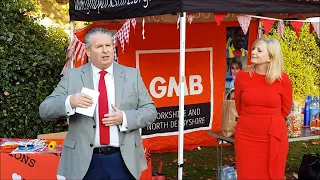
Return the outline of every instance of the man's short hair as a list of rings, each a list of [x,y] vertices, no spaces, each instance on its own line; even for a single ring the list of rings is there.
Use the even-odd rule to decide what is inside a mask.
[[[97,27],[99,28],[93,28],[88,31],[85,36],[85,46],[86,48],[90,48],[91,46],[91,44],[90,39],[92,35],[100,33],[101,34],[105,34],[109,36],[111,39],[113,35],[112,32],[105,28]]]

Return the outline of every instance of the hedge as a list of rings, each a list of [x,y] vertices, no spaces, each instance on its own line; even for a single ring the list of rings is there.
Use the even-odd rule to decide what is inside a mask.
[[[40,119],[39,114],[39,106],[46,96],[50,94],[59,81],[59,76],[65,62],[66,52],[66,48],[68,44],[68,38],[66,34],[63,30],[53,28],[47,29],[43,26],[39,25],[35,16],[30,16],[31,12],[35,12],[36,8],[35,2],[31,0],[5,0],[0,3],[0,84],[0,137],[22,137],[35,138],[37,134],[67,130],[65,126],[57,126],[56,122],[47,122]]]

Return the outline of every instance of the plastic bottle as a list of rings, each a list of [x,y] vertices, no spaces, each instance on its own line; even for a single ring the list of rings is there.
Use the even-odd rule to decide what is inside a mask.
[[[310,114],[311,116],[310,111],[310,104],[312,100],[312,96],[310,95],[308,95],[305,101],[304,112],[304,127],[310,127],[310,121],[311,119]]]
[[[315,130],[317,124],[317,120],[316,120],[318,112],[317,114],[317,107],[318,109],[317,104],[318,104],[317,99],[318,98],[314,97],[310,104],[310,122],[311,120],[310,126],[310,130],[313,131]]]
[[[310,105],[310,111],[311,117],[312,119],[316,119],[318,114],[318,98],[316,95],[311,102]]]
[[[320,130],[320,104],[318,96],[314,96],[313,100],[313,104],[311,105],[315,108],[315,112],[313,114],[313,122],[314,120],[313,124],[311,123],[313,125],[312,130],[315,131]]]
[[[221,176],[221,180],[223,180],[227,179],[227,175],[229,171],[229,166],[227,165],[223,167],[222,170]]]
[[[317,109],[316,115],[316,119],[319,119],[320,117],[319,118],[320,112],[320,102],[318,96],[314,96],[314,99],[316,103],[316,111]]]
[[[237,178],[236,170],[232,167],[226,166],[223,168],[223,172],[221,178],[223,180],[236,180]]]

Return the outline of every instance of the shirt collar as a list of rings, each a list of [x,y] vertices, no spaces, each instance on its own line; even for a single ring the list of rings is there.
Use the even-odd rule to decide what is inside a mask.
[[[101,69],[98,68],[91,63],[92,71],[94,76],[95,76],[100,73]],[[106,71],[108,72],[106,73],[110,73],[108,74],[113,75],[113,62],[110,67],[106,69],[103,70]]]

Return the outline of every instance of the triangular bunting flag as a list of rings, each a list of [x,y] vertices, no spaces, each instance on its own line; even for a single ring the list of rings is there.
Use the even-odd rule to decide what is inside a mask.
[[[179,29],[180,19],[180,14],[178,15],[177,24],[177,29]]]
[[[67,49],[67,56],[66,57],[67,61],[70,60],[71,62],[72,59],[73,51],[72,47],[73,49],[73,45],[78,41],[76,41],[76,37],[74,34],[72,42],[70,44]]]
[[[277,31],[279,39],[280,38],[284,35],[285,28],[284,23],[283,21],[282,21],[278,21]]]
[[[133,25],[133,27],[135,31],[136,24],[136,20],[137,19],[134,18],[130,19],[132,27]]]
[[[295,30],[297,37],[300,37],[300,32],[302,25],[303,27],[303,22],[293,21],[290,22],[293,27]]]
[[[83,64],[83,58],[82,60],[83,54],[84,52],[85,54],[85,49],[84,45],[82,45],[80,50],[79,51],[77,58],[77,60],[81,60],[81,64]]]
[[[312,25],[314,29],[318,36],[319,39],[320,37],[320,22],[311,22]]]
[[[222,21],[226,15],[226,13],[214,13],[213,15],[216,22],[218,26],[219,26]]]
[[[309,29],[309,33],[311,34],[313,32],[314,28],[312,24],[310,22]]]
[[[124,36],[124,38],[127,44],[128,42],[129,44],[129,40],[130,28],[130,20],[127,20],[122,27],[122,31]]]
[[[119,39],[120,45],[121,46],[123,53],[124,51],[124,31],[123,33],[122,28],[120,28],[120,29],[117,33],[118,41]]]
[[[79,42],[78,42],[75,50],[74,53],[75,57],[79,52],[80,48],[81,50],[82,44],[79,40]],[[79,59],[75,58],[77,62]]]
[[[271,29],[275,21],[276,20],[262,19],[261,20],[263,24],[264,29],[267,36],[268,36]]]
[[[117,38],[118,38],[116,33],[113,37],[113,42],[114,52],[114,56],[116,60],[117,58],[117,53],[116,48]]]
[[[143,17],[142,24],[142,38],[145,39],[145,27],[144,29],[145,25],[145,19]]]
[[[190,24],[191,24],[195,16],[195,13],[188,13],[187,15],[187,19],[189,23]]]
[[[240,26],[242,29],[245,35],[246,34],[247,34],[248,29],[250,24],[251,18],[251,16],[243,15],[238,15],[237,18],[239,22]]]
[[[116,45],[118,37],[117,36],[119,35],[115,34],[113,37],[113,46],[116,47]]]

